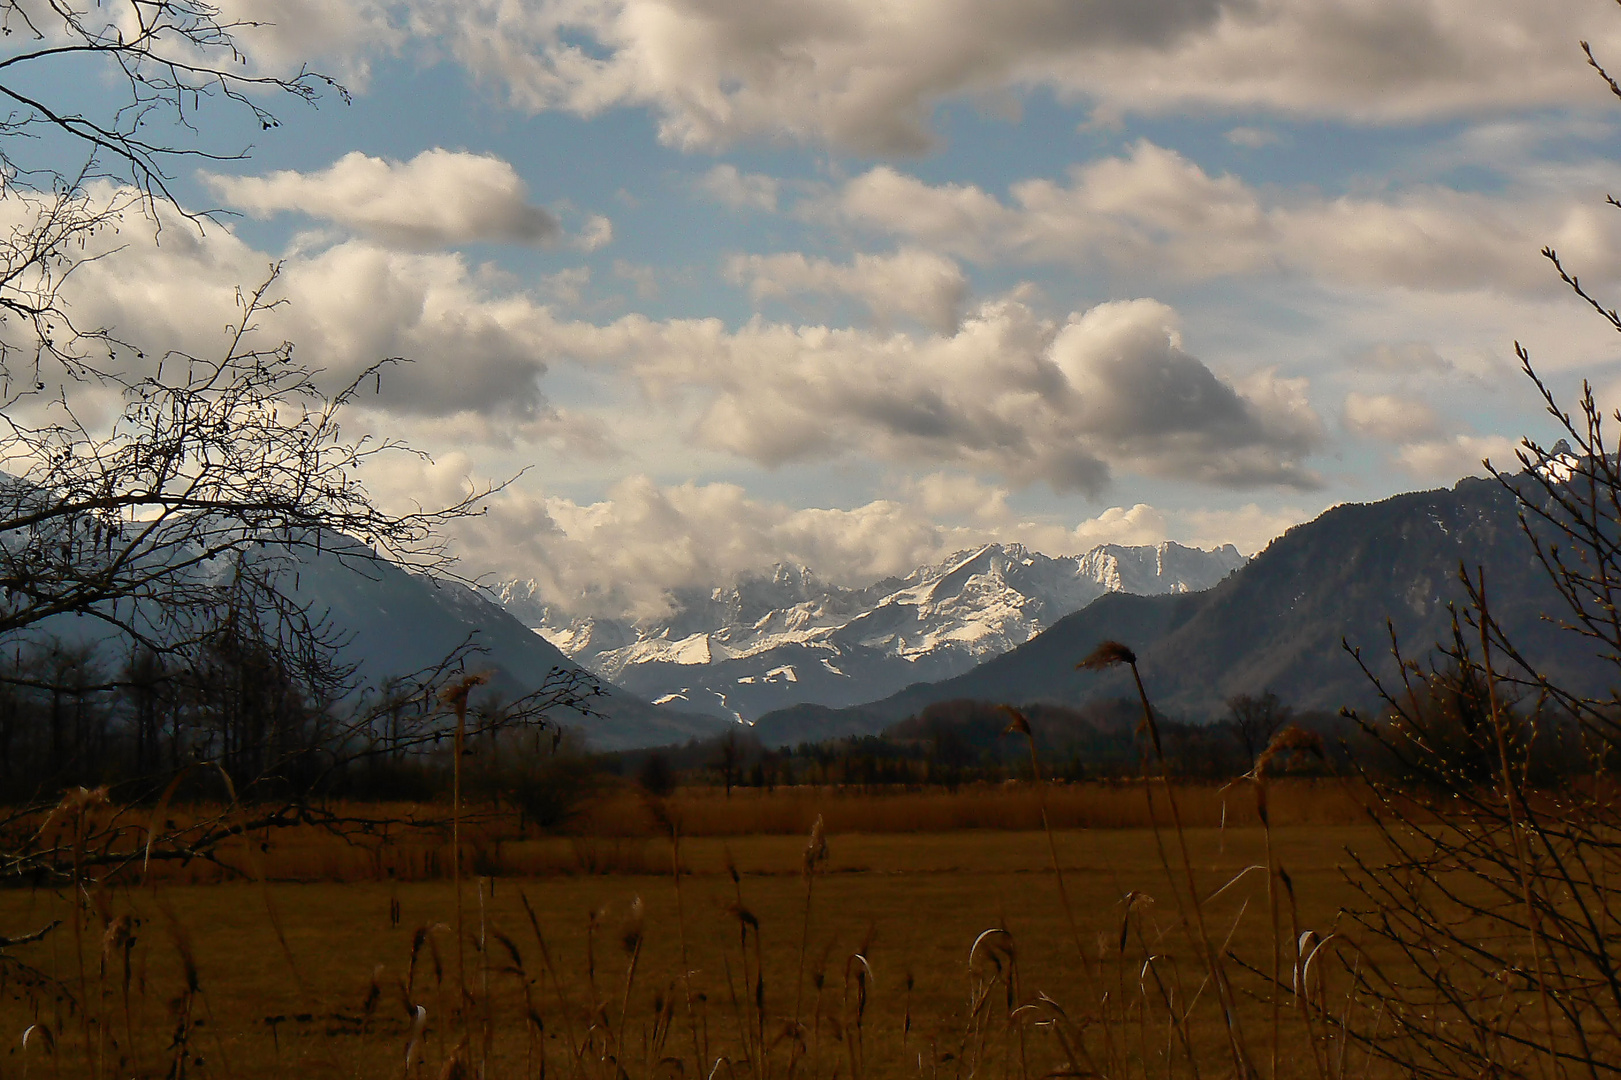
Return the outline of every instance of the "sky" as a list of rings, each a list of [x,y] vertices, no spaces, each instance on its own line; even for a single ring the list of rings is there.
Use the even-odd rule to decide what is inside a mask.
[[[1518,340],[1562,396],[1590,379],[1604,403],[1621,404],[1621,341],[1563,285],[1540,251],[1549,244],[1598,296],[1621,279],[1621,214],[1604,197],[1621,186],[1621,104],[1587,63],[1579,42],[1621,70],[1621,7],[1600,0],[334,0],[231,0],[246,70],[287,73],[306,63],[343,83],[352,100],[265,101],[281,124],[264,131],[217,104],[200,121],[213,144],[248,151],[242,159],[184,163],[171,186],[183,206],[220,211],[206,225],[133,223],[72,281],[76,315],[154,348],[217,351],[237,293],[282,266],[264,331],[296,341],[299,357],[339,380],[386,356],[406,358],[349,412],[346,432],[402,439],[429,456],[392,455],[366,476],[377,499],[394,508],[454,501],[469,484],[504,483],[482,516],[453,530],[466,573],[529,580],[565,613],[654,616],[673,587],[716,584],[781,561],[807,565],[828,581],[857,585],[992,540],[1068,555],[1102,543],[1234,544],[1247,554],[1331,506],[1441,485],[1512,462],[1516,439],[1554,433],[1513,352]],[[66,71],[33,76],[66,94],[105,90]]]

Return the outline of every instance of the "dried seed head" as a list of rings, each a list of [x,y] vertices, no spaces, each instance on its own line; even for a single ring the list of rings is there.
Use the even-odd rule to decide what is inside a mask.
[[[54,822],[68,818],[81,816],[92,807],[109,805],[108,787],[103,786],[92,789],[83,786],[65,790],[62,799],[48,814],[38,830],[38,835],[43,835]]]
[[[1004,704],[997,707],[1010,717],[1010,721],[1003,734],[1023,734],[1028,736],[1032,734],[1032,729],[1027,719],[1021,711],[1009,705]]]
[[[1005,929],[993,927],[982,932],[975,940],[971,947],[968,959],[968,965],[971,971],[985,971],[989,967],[999,973],[1008,970],[1016,958],[1016,950],[1012,934]]]
[[[1127,911],[1137,911],[1154,905],[1156,901],[1150,894],[1134,890],[1126,893],[1125,902]]]
[[[428,1016],[426,1008],[419,1004],[412,1007],[411,1035],[410,1040],[411,1046],[408,1050],[408,1063],[411,1057],[409,1050],[417,1045],[425,1030]]]
[[[524,974],[524,966],[521,953],[513,940],[507,935],[499,930],[493,930],[492,933],[503,946],[511,959],[513,966],[519,974]]]
[[[1275,760],[1288,754],[1300,752],[1310,753],[1322,760],[1326,757],[1321,737],[1318,733],[1304,729],[1294,723],[1279,730],[1259,757],[1255,769],[1255,775],[1258,779],[1264,777]]]
[[[812,827],[804,855],[804,872],[808,875],[814,872],[815,867],[828,858],[828,849],[825,836],[823,818],[819,813]]]
[[[437,696],[441,702],[455,709],[465,709],[469,693],[474,687],[488,683],[492,674],[487,671],[468,674],[442,688]]]
[[[1137,658],[1133,650],[1118,641],[1105,640],[1096,647],[1091,654],[1077,664],[1077,669],[1099,670],[1119,664],[1135,665]]]
[[[102,963],[105,968],[111,965],[118,953],[129,946],[133,939],[131,917],[127,914],[120,914],[109,922],[104,933],[102,943]]]
[[[645,911],[642,899],[638,896],[632,900],[627,919],[621,931],[621,941],[627,955],[635,954],[641,943],[643,932]]]

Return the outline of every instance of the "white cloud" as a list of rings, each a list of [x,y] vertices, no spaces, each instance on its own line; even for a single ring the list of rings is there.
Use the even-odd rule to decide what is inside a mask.
[[[372,407],[414,417],[483,416],[469,431],[488,442],[555,438],[560,428],[540,382],[549,365],[568,361],[645,398],[635,406],[642,431],[657,428],[690,449],[724,453],[759,465],[867,459],[885,465],[961,471],[1017,488],[1044,483],[1056,491],[1100,492],[1118,470],[1207,485],[1311,487],[1319,481],[1306,462],[1322,441],[1322,425],[1306,400],[1304,383],[1258,372],[1239,380],[1224,380],[1182,348],[1175,311],[1150,300],[1105,304],[1055,324],[1014,298],[985,303],[950,334],[792,325],[756,319],[732,330],[716,319],[653,320],[633,314],[604,325],[563,318],[501,275],[484,273],[459,254],[400,250],[357,239],[285,256],[277,291],[291,301],[258,320],[266,342],[292,341],[335,381],[347,380],[386,356],[412,360],[386,373]],[[116,326],[123,338],[156,351],[173,346],[202,357],[217,354],[235,310],[238,284],[260,281],[272,259],[224,228],[199,232],[176,222],[158,246],[110,234],[101,241],[122,249],[79,267],[68,292],[84,324]],[[584,283],[576,275],[550,285],[565,292]],[[617,271],[638,280],[643,268],[625,265]]]
[[[541,278],[543,291],[565,307],[579,307],[584,299],[584,291],[592,279],[591,268],[586,266],[566,268]]]
[[[1186,511],[1179,515],[1188,544],[1209,548],[1232,542],[1245,555],[1253,555],[1264,549],[1270,542],[1294,526],[1313,519],[1328,509],[1326,505],[1313,510],[1296,507],[1266,509],[1253,502],[1236,509],[1210,509]]]
[[[1603,205],[1602,196],[1518,199],[1422,186],[1381,199],[1265,193],[1232,175],[1213,176],[1176,152],[1139,140],[1124,157],[1104,158],[1072,169],[1066,185],[1039,178],[1013,184],[1007,203],[974,185],[930,184],[884,165],[847,182],[830,203],[810,210],[976,260],[1019,260],[1091,267],[1101,265],[1195,279],[1289,271],[1360,287],[1369,285],[1421,291],[1488,289],[1544,293],[1559,287],[1538,252],[1551,243],[1589,278],[1621,274],[1621,220]]]
[[[536,580],[543,600],[578,614],[650,616],[663,612],[671,589],[707,586],[780,563],[807,565],[825,580],[856,587],[939,560],[953,552],[988,542],[1017,543],[1048,553],[1076,554],[1105,543],[1152,544],[1166,538],[1166,516],[1147,504],[1111,508],[1074,526],[999,520],[958,526],[938,522],[935,508],[914,498],[876,499],[850,507],[797,507],[753,494],[740,485],[725,483],[660,484],[645,475],[632,475],[617,481],[602,500],[583,502],[514,485],[491,499],[486,517],[462,525],[455,544],[469,571]],[[468,489],[473,469],[466,455],[453,453],[431,464],[398,459],[390,473],[372,484],[391,497],[448,500]],[[973,487],[921,478],[918,485],[953,498]]]
[[[612,221],[604,215],[593,214],[587,220],[583,228],[574,240],[574,247],[587,253],[597,251],[611,243],[614,237]]]
[[[575,338],[592,355],[627,365],[657,402],[691,401],[699,388],[709,388],[693,431],[698,443],[766,465],[863,455],[899,464],[932,463],[1000,477],[1018,487],[1042,481],[1059,491],[1098,491],[1107,483],[1112,466],[1206,484],[1314,486],[1318,478],[1303,464],[1321,440],[1321,424],[1304,399],[1304,383],[1259,373],[1238,384],[1223,381],[1180,347],[1174,311],[1152,300],[1106,304],[1054,326],[1014,300],[984,304],[951,336],[926,337],[752,322],[731,334],[716,320],[678,320],[661,324],[633,317]]]
[[[1433,482],[1450,483],[1464,476],[1487,474],[1482,462],[1488,458],[1497,470],[1518,471],[1520,466],[1515,455],[1519,440],[1498,436],[1480,436],[1461,434],[1452,437],[1411,443],[1400,447],[1395,457],[1397,464],[1416,479]]]
[[[918,153],[932,147],[935,104],[962,95],[984,97],[1009,88],[1045,86],[1064,98],[1096,102],[1103,112],[1164,112],[1187,107],[1279,112],[1377,122],[1404,122],[1598,100],[1598,88],[1570,55],[1574,41],[1592,39],[1603,54],[1621,54],[1621,29],[1601,4],[1529,4],[1519,0],[1106,0],[1058,5],[1046,0],[957,0],[923,4],[900,0],[614,0],[569,4],[483,0],[445,6],[418,0],[411,5],[417,34],[448,43],[468,69],[501,86],[515,105],[534,110],[561,108],[588,115],[619,106],[654,108],[666,143],[709,148],[758,135],[827,142],[865,153]]]
[[[333,383],[348,382],[373,363],[395,356],[410,360],[385,372],[375,405],[408,414],[487,413],[519,427],[540,417],[546,405],[538,383],[546,368],[539,349],[554,321],[548,311],[525,294],[506,290],[499,276],[484,275],[458,254],[399,250],[356,239],[313,250],[294,249],[281,259],[253,248],[227,229],[212,226],[200,233],[195,225],[169,215],[159,245],[137,228],[96,237],[100,257],[79,264],[63,293],[79,325],[116,327],[120,338],[159,356],[171,349],[202,357],[217,357],[228,343],[222,330],[238,317],[239,288],[251,289],[265,280],[268,266],[279,261],[281,275],[269,295],[289,301],[257,317],[257,344],[267,347],[287,339]]]
[[[1010,492],[1003,487],[984,484],[976,477],[958,473],[934,472],[912,479],[905,485],[912,500],[933,518],[970,518],[993,522],[1009,519],[1010,511],[1007,501]]]
[[[663,485],[635,474],[616,483],[604,500],[587,504],[515,489],[496,497],[478,527],[459,533],[458,549],[472,569],[536,578],[545,599],[581,613],[652,615],[662,611],[668,589],[713,583],[778,562],[806,564],[831,581],[856,585],[908,570],[976,541],[981,533],[943,527],[904,503],[879,499],[851,508],[797,508],[751,496],[742,486],[724,483]]]
[[[880,320],[906,315],[945,335],[955,330],[968,294],[968,282],[959,265],[950,258],[916,248],[905,248],[892,255],[857,254],[851,262],[842,264],[797,253],[733,256],[726,264],[726,275],[736,283],[746,283],[753,299],[784,298],[803,293],[847,295],[862,301]]]
[[[1027,525],[1019,531],[1030,537],[1026,544],[1035,550],[1054,553],[1079,554],[1101,544],[1141,545],[1156,544],[1167,538],[1168,526],[1165,514],[1148,504],[1138,503],[1130,507],[1111,507],[1094,518],[1085,520],[1062,536],[1048,539]]]
[[[744,174],[731,164],[719,164],[710,169],[699,182],[699,187],[716,200],[735,209],[750,208],[772,212],[777,209],[780,184],[775,178],[761,174]]]
[[[645,264],[637,264],[621,259],[616,259],[613,264],[615,276],[633,283],[637,296],[644,300],[657,298],[660,292],[658,281],[659,272],[656,267]]]
[[[553,240],[561,233],[557,220],[545,210],[529,203],[526,185],[509,163],[491,156],[431,148],[407,162],[387,161],[354,150],[320,172],[278,171],[262,177],[208,176],[209,184],[232,205],[260,218],[286,212],[303,213],[390,243],[424,247],[487,240],[532,244]],[[586,235],[599,236],[607,219],[592,219]],[[609,225],[602,241],[612,237]]]
[[[1391,395],[1369,395],[1354,391],[1347,394],[1344,406],[1344,425],[1355,433],[1395,443],[1407,443],[1435,433],[1440,427],[1439,419],[1428,405],[1414,398]]]
[[[400,49],[409,34],[394,16],[398,6],[389,0],[219,0],[220,21],[232,27],[232,36],[240,52],[255,71],[291,76],[310,64],[337,77],[351,90],[361,91],[369,80],[371,57]]]

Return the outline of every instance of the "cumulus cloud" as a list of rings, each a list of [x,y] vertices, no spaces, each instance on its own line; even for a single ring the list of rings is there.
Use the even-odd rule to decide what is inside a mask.
[[[1168,524],[1164,513],[1147,504],[1138,503],[1130,507],[1111,507],[1094,518],[1083,521],[1064,537],[1067,542],[1044,546],[1040,542],[1028,545],[1037,550],[1065,552],[1071,554],[1078,554],[1102,544],[1141,545],[1156,544],[1167,538]]]
[[[373,406],[402,416],[441,417],[482,414],[487,441],[553,437],[558,429],[541,384],[549,363],[570,362],[643,396],[641,422],[681,436],[687,448],[718,451],[761,465],[866,459],[893,466],[957,470],[1019,488],[1042,483],[1059,492],[1099,492],[1119,470],[1220,486],[1312,487],[1318,479],[1306,463],[1322,441],[1322,425],[1305,398],[1306,384],[1261,371],[1239,379],[1223,379],[1182,348],[1175,311],[1151,300],[1105,304],[1055,324],[1014,298],[984,304],[949,334],[785,324],[756,319],[734,329],[715,319],[653,320],[633,314],[605,324],[561,318],[537,297],[471,265],[458,253],[407,251],[354,238],[323,249],[287,253],[275,292],[291,301],[259,320],[267,341],[294,340],[335,382],[350,379],[380,359],[397,356],[412,360],[385,373]],[[217,354],[237,305],[237,284],[260,281],[271,258],[227,230],[166,229],[162,246],[104,237],[123,249],[80,266],[67,287],[83,322],[119,327],[120,336],[154,351],[173,346],[202,357]],[[553,293],[581,287],[576,276],[552,284]]]
[[[1246,555],[1253,555],[1264,549],[1270,542],[1294,526],[1313,519],[1330,508],[1325,505],[1313,510],[1296,507],[1268,509],[1253,502],[1236,509],[1207,509],[1187,511],[1180,515],[1188,543],[1203,547],[1215,547],[1230,542]]]
[[[742,486],[725,483],[662,485],[636,474],[619,481],[600,502],[587,503],[512,489],[492,500],[487,517],[458,536],[459,551],[473,568],[535,578],[546,600],[576,613],[649,616],[663,611],[669,589],[710,584],[777,562],[807,564],[829,580],[854,585],[908,570],[975,541],[982,534],[941,526],[903,501],[876,500],[851,508],[799,508],[751,496]]]
[[[279,260],[220,227],[203,231],[177,218],[166,223],[161,244],[140,241],[139,229],[95,238],[94,258],[78,266],[63,294],[81,324],[117,327],[119,337],[158,357],[171,348],[202,357],[217,357],[228,343],[222,329],[239,317],[239,288],[251,289],[265,280],[268,266],[279,261],[281,270],[269,296],[289,301],[257,318],[258,344],[268,347],[288,339],[334,384],[346,383],[374,363],[394,356],[408,359],[383,374],[378,395],[366,397],[378,406],[418,416],[482,411],[518,427],[544,414],[542,345],[555,321],[548,310],[524,293],[508,291],[457,254],[403,250],[356,238],[315,250],[295,249]]]
[[[283,212],[302,213],[390,243],[426,247],[478,241],[498,241],[532,244],[554,240],[560,233],[559,221],[543,208],[529,204],[527,187],[510,164],[496,157],[438,149],[426,150],[407,162],[391,161],[352,151],[324,170],[307,174],[284,169],[262,177],[208,176],[209,184],[231,205],[261,219]],[[601,237],[599,246],[612,236],[611,227],[604,218],[591,221],[586,235]]]
[[[979,478],[964,474],[933,472],[910,480],[906,485],[910,498],[930,515],[936,518],[973,518],[988,521],[1003,521],[1011,515],[1007,500],[1010,493],[1005,487],[984,484]]]
[[[336,76],[352,90],[362,90],[369,79],[369,62],[376,54],[399,50],[409,35],[392,0],[218,0],[221,22],[232,27],[233,38],[244,59],[257,71],[290,76],[317,59],[325,70]]]
[[[1551,242],[1588,276],[1621,273],[1621,220],[1605,212],[1601,198],[1588,202],[1540,197],[1526,201],[1423,185],[1382,199],[1268,194],[1231,175],[1213,176],[1180,154],[1142,139],[1122,157],[1106,158],[1073,168],[1066,184],[1038,178],[1013,184],[1008,202],[974,185],[929,184],[889,166],[879,166],[847,182],[831,202],[811,210],[976,260],[1019,260],[1086,266],[1105,265],[1195,279],[1290,270],[1341,283],[1431,291],[1487,288],[1542,292],[1558,287],[1537,252]]]
[[[574,240],[574,246],[580,250],[588,253],[599,250],[612,242],[614,235],[612,221],[604,215],[593,214],[589,217],[584,226]]]
[[[621,259],[617,259],[612,263],[615,276],[632,283],[639,298],[645,300],[656,299],[660,293],[658,268],[650,265],[634,263]]]
[[[1501,436],[1481,436],[1461,434],[1452,437],[1411,443],[1400,447],[1395,456],[1396,463],[1416,479],[1435,482],[1449,483],[1465,476],[1487,474],[1482,460],[1490,460],[1495,469],[1517,471],[1519,466],[1515,453],[1519,441]]]
[[[1321,440],[1321,423],[1304,399],[1305,383],[1258,373],[1241,382],[1225,382],[1181,348],[1174,311],[1152,300],[1106,304],[1054,326],[1017,301],[1001,300],[981,306],[953,335],[925,337],[754,322],[730,333],[716,320],[681,320],[663,324],[629,318],[579,340],[581,345],[629,366],[656,400],[689,400],[697,386],[712,390],[693,431],[698,442],[769,466],[863,454],[898,463],[947,464],[1023,486],[1043,480],[1057,491],[1099,491],[1107,483],[1112,465],[1201,483],[1309,487],[1318,482],[1304,462]]]
[[[773,212],[777,209],[780,185],[778,179],[762,174],[744,174],[731,164],[719,164],[709,170],[699,182],[699,188],[718,201],[735,209],[749,208]]]
[[[1393,395],[1369,395],[1354,391],[1347,394],[1344,405],[1344,425],[1352,432],[1395,443],[1408,443],[1437,432],[1440,425],[1434,410],[1422,401]]]
[[[584,300],[585,291],[592,279],[591,269],[587,265],[567,268],[541,278],[543,292],[565,307],[579,307]]]
[[[1598,99],[1591,81],[1570,59],[1571,43],[1585,38],[1614,55],[1621,33],[1600,5],[1527,5],[1521,0],[1109,0],[1058,5],[1046,0],[956,0],[927,4],[889,0],[621,0],[573,5],[489,0],[442,6],[418,0],[410,5],[416,32],[446,41],[468,69],[504,88],[511,103],[532,110],[560,108],[588,115],[615,106],[650,106],[659,116],[662,139],[684,147],[712,147],[759,134],[825,142],[865,153],[919,153],[934,145],[933,110],[942,99],[1033,86],[1048,87],[1064,98],[1094,101],[1104,112],[1163,111],[1192,106],[1280,112],[1368,121],[1411,121]]]
[[[857,254],[848,264],[793,253],[733,256],[726,265],[727,276],[738,284],[746,283],[755,302],[765,298],[783,298],[806,293],[850,296],[862,302],[875,316],[886,320],[898,316],[911,317],[945,335],[954,331],[968,294],[968,280],[957,263],[950,258],[917,248],[906,248],[892,255]]]

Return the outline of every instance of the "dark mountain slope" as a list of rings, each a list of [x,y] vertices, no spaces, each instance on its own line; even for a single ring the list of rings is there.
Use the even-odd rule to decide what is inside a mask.
[[[765,741],[797,741],[794,724],[812,719],[818,728],[876,731],[936,701],[964,698],[1017,702],[1044,700],[1073,703],[1132,692],[1124,673],[1075,672],[1074,664],[1104,638],[1119,639],[1137,650],[1151,694],[1165,710],[1195,719],[1217,715],[1229,695],[1270,688],[1298,707],[1328,709],[1371,702],[1374,691],[1340,642],[1359,646],[1376,670],[1392,674],[1387,617],[1411,658],[1423,658],[1451,629],[1450,604],[1463,602],[1459,564],[1485,567],[1493,610],[1532,659],[1566,684],[1596,690],[1610,674],[1571,636],[1542,617],[1562,608],[1519,525],[1514,494],[1492,479],[1467,479],[1450,490],[1411,493],[1371,504],[1344,505],[1291,530],[1222,584],[1204,593],[1165,597],[1107,596],[1058,623],[1032,641],[951,680],[914,686],[876,703],[812,716],[768,715],[756,728]]]
[[[296,592],[348,636],[343,658],[359,666],[362,677],[372,684],[434,665],[466,642],[482,652],[468,661],[470,670],[493,669],[492,691],[510,699],[538,688],[553,667],[575,669],[579,666],[499,606],[472,589],[454,582],[438,583],[383,561],[339,557],[329,549],[319,554],[300,552]],[[561,723],[580,729],[595,749],[611,750],[664,744],[713,734],[727,727],[726,720],[656,707],[619,688],[604,682],[605,694],[591,702],[600,718],[565,713],[555,718]]]
[[[1208,593],[1141,596],[1119,593],[1103,596],[1081,611],[1065,618],[1027,643],[953,678],[935,683],[919,682],[881,701],[840,710],[809,704],[768,714],[755,724],[755,732],[768,746],[847,735],[873,733],[938,701],[966,698],[1015,702],[1039,700],[1077,701],[1095,677],[1082,677],[1072,670],[1081,653],[1075,653],[1075,640],[1155,641],[1196,612]]]

